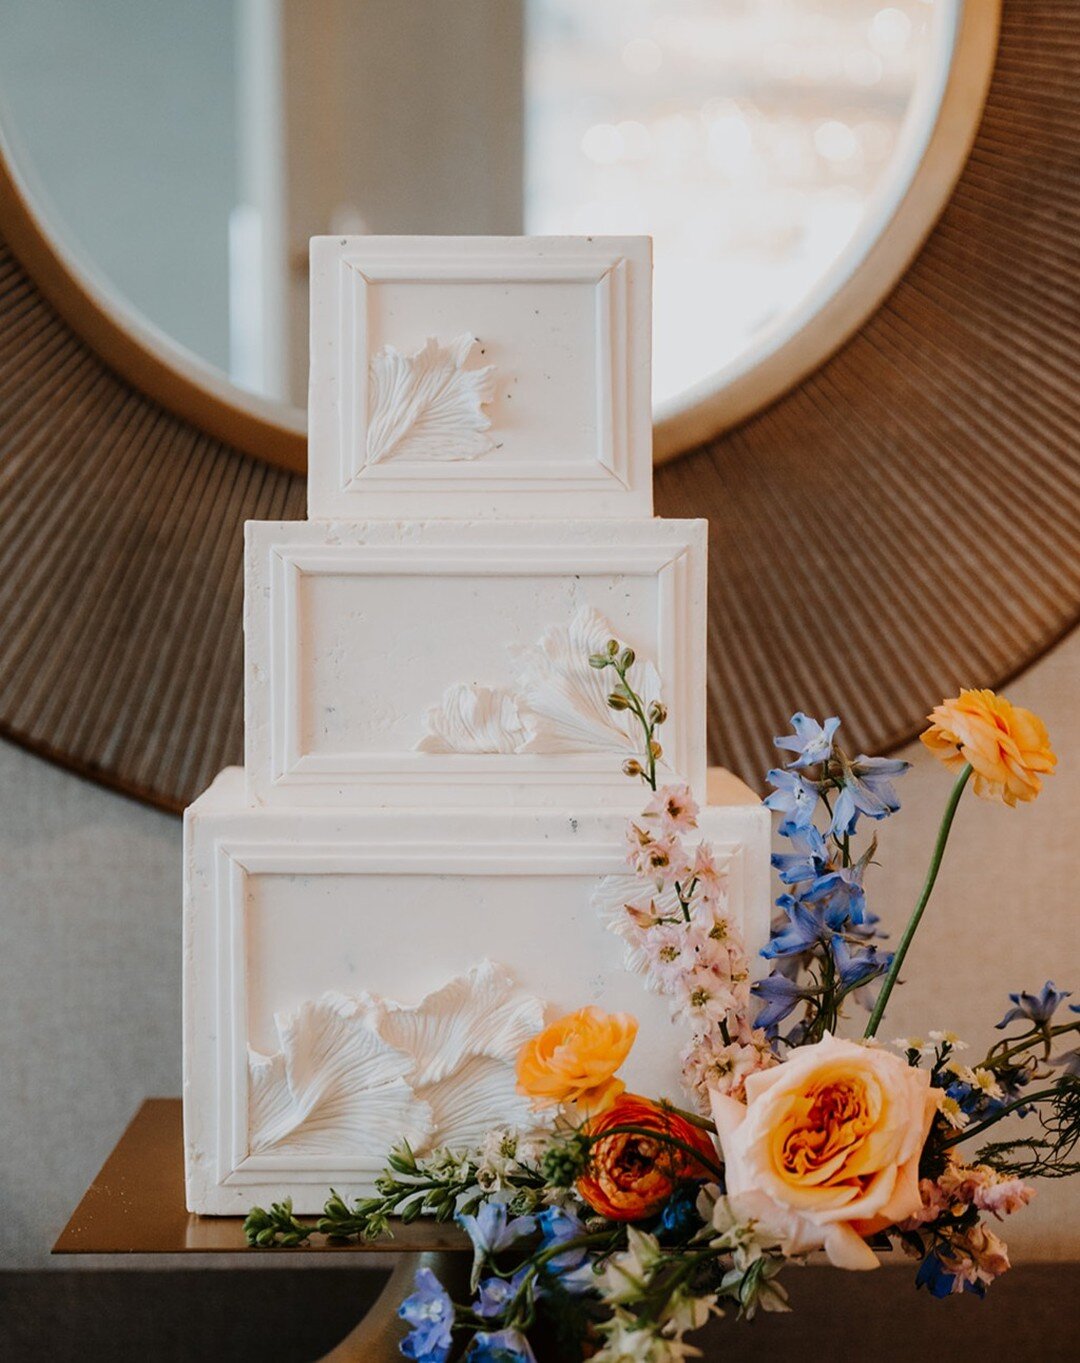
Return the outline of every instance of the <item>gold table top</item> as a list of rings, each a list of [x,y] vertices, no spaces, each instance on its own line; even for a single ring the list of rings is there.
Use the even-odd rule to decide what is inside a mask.
[[[99,1172],[53,1247],[53,1254],[253,1253],[244,1240],[241,1217],[203,1217],[186,1211],[183,1172],[182,1104],[179,1098],[155,1098],[144,1101]],[[417,1253],[471,1249],[468,1239],[456,1227],[424,1219],[408,1225],[395,1224],[392,1237],[373,1242],[327,1242],[319,1236],[313,1244],[289,1249],[278,1248],[272,1253]]]

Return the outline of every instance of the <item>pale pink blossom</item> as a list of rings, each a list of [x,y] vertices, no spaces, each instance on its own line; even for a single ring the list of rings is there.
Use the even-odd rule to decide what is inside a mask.
[[[936,1180],[924,1178],[919,1180],[919,1190],[922,1200],[922,1205],[915,1213],[898,1223],[898,1229],[906,1231],[911,1231],[935,1221],[949,1208],[950,1200]]]
[[[733,1040],[726,1044],[718,1028],[704,1035],[695,1036],[682,1055],[684,1084],[697,1100],[702,1111],[709,1111],[710,1089],[723,1093],[740,1101],[745,1101],[744,1082],[748,1075],[776,1064],[778,1060],[761,1031],[751,1032],[749,1040]]]
[[[716,1024],[726,1019],[738,1010],[738,1001],[731,988],[730,983],[717,973],[711,970],[699,968],[680,978],[678,985],[678,1010],[693,1019],[696,1026],[704,1028],[706,1024]]]
[[[706,941],[705,934],[684,923],[668,923],[648,929],[642,936],[641,944],[648,960],[647,975],[649,985],[655,992],[671,993],[676,990],[681,979],[698,969],[701,964],[702,945]]]
[[[1009,1270],[1010,1266],[1006,1244],[980,1221],[962,1234],[950,1236],[946,1246],[937,1252],[946,1271],[956,1277],[951,1292],[961,1293],[966,1285],[986,1285]]]
[[[698,806],[686,784],[666,785],[657,791],[643,812],[644,817],[657,820],[665,834],[671,835],[694,830],[697,826]]]
[[[1034,1195],[1034,1191],[1017,1178],[999,1173],[986,1164],[966,1165],[951,1159],[936,1181],[920,1180],[920,1188],[923,1198],[923,1209],[901,1225],[901,1229],[911,1229],[935,1220],[948,1210],[960,1215],[973,1204],[978,1210],[989,1212],[1000,1219],[1026,1206]]]
[[[624,907],[629,923],[633,928],[640,930],[646,930],[654,927],[664,922],[664,917],[658,909],[654,900],[649,900],[648,908],[628,902]]]
[[[702,903],[712,909],[718,906],[726,899],[727,879],[726,870],[717,865],[714,852],[710,845],[703,841],[696,846],[690,865],[690,877],[695,886],[695,899],[699,898]]]
[[[644,878],[652,880],[658,887],[663,888],[685,879],[688,869],[688,862],[685,850],[678,839],[668,836],[650,841],[637,852],[633,865],[636,872]]]
[[[645,851],[655,840],[654,833],[631,820],[627,824],[626,830],[627,852],[627,863],[631,869],[637,872],[640,858]]]
[[[1027,1205],[1034,1196],[1036,1190],[1031,1188],[1015,1177],[1004,1177],[975,1191],[974,1202],[977,1208],[990,1213],[999,1219],[1012,1214]]]

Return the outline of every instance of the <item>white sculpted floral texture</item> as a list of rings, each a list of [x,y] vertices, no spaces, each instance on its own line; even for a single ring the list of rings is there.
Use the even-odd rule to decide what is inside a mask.
[[[417,751],[432,753],[564,754],[596,752],[630,753],[635,749],[634,720],[625,712],[614,711],[608,704],[609,687],[587,658],[603,649],[615,633],[612,624],[593,608],[582,605],[567,624],[550,627],[527,656],[514,691],[460,682],[446,688],[441,705],[430,708],[423,717],[427,732],[415,745]],[[636,661],[637,689],[646,705],[659,698],[661,680],[651,661]]]
[[[468,1146],[481,1142],[496,1112],[504,1122],[528,1124],[528,1104],[515,1090],[514,1060],[522,1044],[544,1024],[544,1004],[519,988],[508,971],[486,960],[410,1007],[365,993],[353,999],[331,992],[274,1018],[281,1048],[269,1057],[249,1048],[249,1124],[251,1153],[334,1154],[379,1160],[403,1133],[418,1153],[437,1145]]]
[[[416,352],[410,355],[386,344],[372,356],[369,366],[369,422],[367,434],[367,463],[376,464],[390,459],[451,461],[476,459],[494,449],[495,443],[487,433],[492,423],[482,408],[494,398],[495,367],[466,368],[480,344],[467,332],[442,345],[433,336]]]

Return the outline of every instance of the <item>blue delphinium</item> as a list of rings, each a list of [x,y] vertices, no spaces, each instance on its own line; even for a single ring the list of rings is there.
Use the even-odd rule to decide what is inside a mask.
[[[824,762],[831,758],[835,735],[840,726],[839,717],[827,718],[823,725],[801,712],[796,712],[791,719],[794,734],[774,738],[776,748],[796,753],[796,758],[785,765],[792,770],[798,770]]]
[[[467,1363],[536,1363],[535,1356],[525,1336],[517,1329],[503,1329],[495,1332],[481,1332],[474,1337],[465,1356]]]
[[[475,1215],[458,1215],[458,1222],[468,1235],[473,1244],[474,1256],[471,1280],[471,1288],[475,1291],[484,1266],[499,1253],[521,1239],[534,1233],[536,1229],[536,1219],[531,1216],[520,1216],[508,1221],[506,1205],[500,1202],[489,1201],[483,1203]]]
[[[670,1241],[681,1242],[690,1238],[703,1224],[702,1218],[696,1208],[700,1190],[698,1185],[683,1185],[676,1189],[665,1204],[660,1215],[656,1233],[661,1243]]]
[[[873,838],[859,855],[851,847],[861,817],[880,821],[900,808],[894,782],[910,765],[902,760],[848,755],[836,743],[840,722],[833,716],[821,723],[801,712],[792,717],[792,733],[775,739],[778,748],[795,755],[783,767],[767,773],[773,790],[764,803],[782,816],[778,832],[791,843],[791,851],[774,853],[771,861],[786,891],[775,901],[783,914],[774,923],[771,938],[761,954],[773,963],[771,976],[753,987],[763,1006],[756,1021],[776,1038],[780,1024],[803,1004],[802,1019],[784,1040],[813,1040],[835,1025],[840,1004],[851,993],[863,1000],[866,987],[888,970],[892,957],[872,946],[877,918],[867,910],[864,877],[877,847]]]
[[[536,1216],[536,1223],[542,1237],[542,1248],[546,1249],[561,1244],[578,1239],[585,1235],[585,1227],[578,1215],[572,1209],[560,1207],[549,1207]],[[578,1246],[547,1260],[547,1267],[557,1270],[570,1270],[578,1268],[584,1261],[588,1252],[586,1247]]]
[[[565,1206],[551,1206],[536,1216],[536,1224],[542,1237],[540,1249],[548,1250],[553,1246],[579,1239],[585,1234],[585,1226],[577,1212]],[[544,1265],[545,1272],[562,1274],[568,1291],[577,1291],[577,1277],[573,1272],[584,1264],[590,1253],[582,1243],[565,1253],[553,1255]]]
[[[865,892],[862,884],[867,862],[862,859],[854,865],[838,868],[816,876],[800,896],[803,902],[827,906],[830,922],[848,921],[857,925],[862,923],[865,910]]]
[[[1008,1010],[1000,1022],[995,1025],[997,1029],[1002,1030],[1015,1020],[1026,1019],[1042,1029],[1048,1027],[1054,1013],[1063,1000],[1071,996],[1071,991],[1058,991],[1052,981],[1047,981],[1038,995],[1025,992],[1011,993],[1009,997],[1014,1006]]]
[[[402,1303],[397,1314],[413,1328],[399,1346],[402,1354],[416,1363],[445,1363],[451,1348],[455,1309],[450,1298],[433,1272],[427,1266],[416,1270],[415,1281],[416,1291]]]
[[[933,1297],[940,1299],[947,1298],[955,1291],[956,1275],[948,1271],[936,1250],[932,1250],[923,1260],[915,1278],[916,1288],[925,1286]],[[963,1290],[981,1297],[985,1296],[986,1287],[984,1283],[976,1281],[964,1281]]]
[[[774,768],[767,773],[767,778],[775,790],[763,802],[771,811],[787,815],[780,832],[808,830],[812,825],[819,798],[817,787],[797,773]]]
[[[822,834],[814,825],[804,829],[792,829],[786,834],[795,849],[793,853],[772,853],[771,862],[782,882],[789,885],[816,879],[825,873],[828,866],[828,851]]]
[[[830,831],[835,837],[854,834],[859,814],[875,820],[884,819],[901,807],[892,781],[906,772],[910,764],[902,760],[860,756],[851,761],[841,760],[843,770],[842,785],[833,810]]]
[[[472,1308],[476,1315],[486,1320],[501,1317],[508,1307],[517,1297],[526,1278],[530,1276],[528,1268],[523,1268],[509,1279],[494,1276],[481,1280],[477,1297]]]
[[[788,920],[786,924],[773,927],[773,936],[760,953],[767,959],[789,956],[811,957],[819,946],[828,944],[833,934],[833,927],[827,920],[823,909],[812,907],[788,894],[780,896],[776,902]]]
[[[841,935],[833,935],[830,946],[839,981],[844,993],[857,991],[887,971],[893,959],[892,953],[879,953],[875,946],[853,947]]]
[[[772,1033],[779,1023],[789,1016],[801,1002],[813,1000],[818,991],[812,986],[804,987],[780,974],[774,974],[754,985],[754,992],[764,1003],[756,1018],[756,1025]]]

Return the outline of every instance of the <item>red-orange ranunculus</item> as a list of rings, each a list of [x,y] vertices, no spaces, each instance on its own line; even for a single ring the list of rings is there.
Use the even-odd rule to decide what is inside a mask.
[[[681,1181],[715,1179],[717,1160],[715,1145],[707,1133],[670,1110],[642,1097],[627,1092],[601,1113],[584,1123],[583,1132],[596,1138],[615,1128],[633,1127],[646,1134],[619,1131],[593,1143],[588,1169],[578,1182],[578,1193],[595,1211],[612,1220],[635,1221],[656,1213]],[[671,1143],[672,1138],[700,1154],[701,1159]]]

